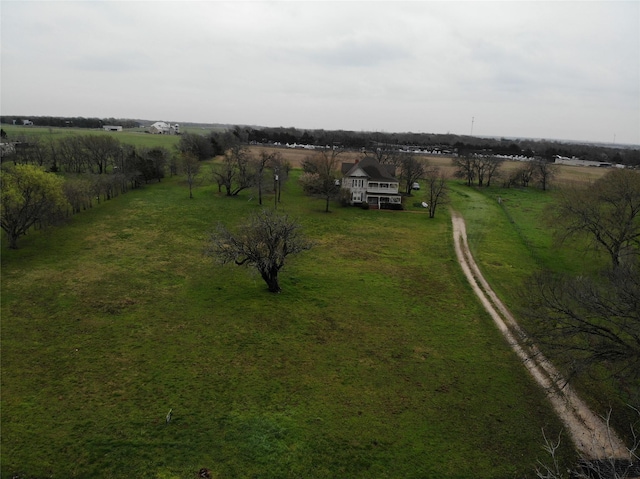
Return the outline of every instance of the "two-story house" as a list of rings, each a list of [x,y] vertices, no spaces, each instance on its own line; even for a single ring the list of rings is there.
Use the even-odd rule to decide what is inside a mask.
[[[381,165],[374,157],[367,157],[355,163],[342,163],[342,177],[341,187],[349,191],[350,204],[368,204],[370,208],[376,209],[387,208],[398,208],[401,204],[401,196],[399,192],[399,182],[395,177],[395,167],[391,165]]]

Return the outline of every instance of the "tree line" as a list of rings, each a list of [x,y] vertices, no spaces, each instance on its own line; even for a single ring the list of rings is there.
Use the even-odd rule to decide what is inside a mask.
[[[10,124],[23,125],[23,121],[30,121],[35,126],[88,128],[97,129],[101,128],[105,125],[117,125],[126,128],[135,128],[141,126],[140,122],[136,120],[115,118],[105,118],[65,117],[41,116],[35,116],[1,115],[0,122],[4,124]]]
[[[471,154],[482,154],[486,156],[505,155],[533,157],[539,157],[551,160],[556,156],[577,157],[584,160],[607,162],[632,166],[640,166],[640,149],[620,146],[562,142],[547,140],[492,138],[487,138],[450,134],[414,133],[359,132],[346,130],[298,129],[293,127],[259,128],[235,126],[233,130],[251,144],[301,144],[319,146],[338,146],[348,149],[374,149],[379,147],[386,148],[438,151],[444,153],[454,153],[460,156]]]
[[[290,168],[277,153],[263,153],[258,157],[252,156],[232,131],[207,135],[183,134],[174,150],[158,147],[138,147],[123,143],[113,136],[97,135],[75,135],[58,138],[31,137],[26,141],[15,142],[12,150],[2,150],[2,227],[9,239],[9,246],[16,249],[18,238],[26,233],[29,228],[47,226],[70,214],[75,214],[92,207],[94,203],[109,199],[153,181],[159,182],[167,175],[183,174],[189,187],[190,195],[199,178],[201,162],[218,155],[223,158],[212,166],[210,180],[218,185],[219,191],[225,190],[226,196],[234,196],[248,188],[257,188],[261,205],[263,192],[270,184],[267,174],[277,179],[273,187],[279,202],[282,183],[286,180]]]

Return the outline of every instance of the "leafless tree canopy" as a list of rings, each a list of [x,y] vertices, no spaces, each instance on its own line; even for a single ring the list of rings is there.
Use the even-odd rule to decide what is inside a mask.
[[[218,185],[219,189],[224,188],[227,196],[235,196],[242,191],[255,185],[255,178],[254,161],[247,148],[240,145],[234,145],[226,151],[220,163],[214,165],[213,174],[214,178]]]
[[[425,172],[426,192],[426,199],[428,204],[429,214],[429,218],[434,218],[437,207],[445,203],[448,199],[448,189],[446,176],[442,173],[438,167],[428,167]]]
[[[321,198],[325,199],[325,212],[329,212],[329,201],[340,193],[340,171],[339,150],[331,148],[323,150],[305,159],[302,164],[304,173],[300,176],[300,182],[305,193]]]
[[[313,244],[303,236],[299,223],[287,216],[274,211],[265,209],[254,215],[244,224],[239,227],[235,233],[220,225],[210,239],[210,247],[207,253],[215,257],[223,264],[231,262],[241,266],[245,265],[255,267],[258,271],[272,293],[281,291],[277,275],[284,265],[286,259],[289,255],[296,254],[311,248]]]
[[[553,224],[559,225],[558,236],[561,240],[576,235],[587,237],[595,248],[602,249],[610,256],[613,266],[617,267],[626,259],[633,257],[637,258],[640,253],[640,172],[625,169],[611,171],[587,188],[566,188],[552,216]]]
[[[575,278],[556,276],[546,273],[535,274],[525,288],[528,307],[526,314],[534,320],[532,335],[535,341],[554,349],[571,374],[592,370],[595,365],[605,365],[610,373],[624,380],[629,388],[630,399],[640,400],[640,269],[638,263],[626,263],[610,269],[593,278],[581,276]]]

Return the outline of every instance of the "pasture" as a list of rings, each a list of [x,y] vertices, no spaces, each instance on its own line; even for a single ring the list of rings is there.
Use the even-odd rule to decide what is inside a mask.
[[[3,477],[114,477],[191,478],[204,466],[216,477],[306,477],[488,478],[533,477],[536,460],[544,458],[541,429],[554,438],[562,428],[546,401],[475,298],[458,267],[452,245],[449,214],[442,208],[433,221],[416,209],[408,212],[369,211],[332,205],[332,213],[324,214],[322,201],[304,197],[295,180],[300,171],[294,170],[277,208],[296,217],[317,247],[291,260],[281,274],[282,294],[270,294],[258,276],[235,266],[222,267],[202,254],[209,234],[219,221],[231,226],[258,208],[252,191],[227,199],[205,182],[195,190],[191,201],[184,181],[177,176],[118,197],[70,218],[65,225],[25,236],[18,251],[2,248],[2,442],[0,473]],[[535,265],[564,254],[566,268],[581,268],[579,254],[552,252],[545,233],[536,236],[540,207],[551,195],[513,191],[506,205],[520,204],[522,229],[515,229],[490,190],[481,192],[453,184],[452,203],[467,219],[473,253],[498,291],[514,304],[515,286]],[[281,149],[294,167],[310,151]],[[567,462],[574,458],[567,444],[561,453]],[[176,137],[144,135],[162,142]],[[435,158],[430,161],[448,167],[448,159]],[[172,421],[164,419],[172,408]]]
[[[192,201],[179,177],[118,197],[71,218],[67,225],[26,236],[19,251],[2,250],[2,476],[31,477],[192,477],[204,466],[216,477],[530,477],[537,458],[541,457],[541,429],[556,435],[560,427],[544,398],[513,355],[464,282],[454,256],[448,214],[429,221],[425,215],[334,207],[333,213],[323,214],[321,201],[304,198],[293,180],[287,186],[280,209],[298,217],[317,246],[289,263],[282,272],[283,294],[268,294],[259,278],[238,267],[221,267],[201,254],[209,232],[219,220],[231,225],[258,207],[248,196],[227,199],[208,186],[199,187]],[[168,425],[164,418],[171,407],[174,416]]]

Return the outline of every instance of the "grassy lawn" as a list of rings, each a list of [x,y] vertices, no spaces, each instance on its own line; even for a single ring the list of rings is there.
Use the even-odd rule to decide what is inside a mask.
[[[461,211],[467,222],[467,230],[470,246],[479,265],[491,285],[505,302],[516,312],[522,306],[521,291],[523,281],[534,271],[542,269],[573,275],[593,273],[609,265],[609,258],[590,249],[585,242],[573,241],[560,246],[553,240],[551,227],[546,219],[548,208],[554,205],[556,191],[544,192],[535,188],[490,188],[476,189],[452,183],[452,206]],[[618,388],[622,387],[634,388],[632,384],[622,385],[610,378],[596,377],[587,374],[578,377],[574,385],[582,396],[599,415],[606,415],[611,408],[613,427],[631,443],[633,440],[630,425],[637,423],[638,416],[626,403],[624,399],[628,395]],[[592,170],[584,167],[585,175],[581,175],[579,169],[564,176],[570,181],[583,177]],[[523,326],[527,326],[526,317],[520,316],[519,320]],[[553,359],[552,352],[545,351]]]
[[[174,178],[119,197],[73,217],[65,226],[25,236],[18,251],[2,250],[2,477],[108,477],[193,478],[200,467],[210,468],[214,477],[493,478],[532,477],[536,459],[543,457],[541,428],[553,436],[561,429],[544,398],[476,300],[457,265],[451,241],[450,219],[443,209],[433,221],[418,213],[371,211],[333,206],[330,214],[323,213],[324,202],[303,197],[294,181],[287,185],[280,208],[298,218],[317,246],[289,263],[281,273],[282,294],[270,294],[258,276],[238,267],[221,267],[202,255],[208,233],[219,220],[230,226],[258,207],[250,192],[237,198],[220,197],[214,187],[198,187],[192,201],[179,179]],[[465,216],[476,208],[493,209],[474,200],[472,190],[462,190],[455,206],[466,205]],[[509,265],[496,266],[493,278],[526,268],[524,253]],[[491,241],[489,223],[476,231],[476,240]],[[484,254],[483,243],[475,240],[476,253]],[[164,423],[168,409],[173,408],[173,421]],[[470,215],[471,225],[488,220]]]

